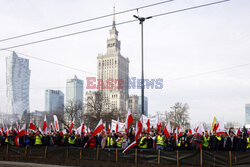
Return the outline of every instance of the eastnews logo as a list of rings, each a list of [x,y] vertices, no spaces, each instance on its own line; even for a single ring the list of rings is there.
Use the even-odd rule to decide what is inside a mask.
[[[142,80],[135,77],[131,77],[124,79],[109,79],[105,80],[101,79],[97,79],[96,77],[88,77],[86,78],[87,84],[86,89],[122,89],[125,87],[128,89],[141,89],[142,84]],[[162,78],[158,78],[156,79],[144,79],[144,88],[147,89],[163,89],[163,80]]]

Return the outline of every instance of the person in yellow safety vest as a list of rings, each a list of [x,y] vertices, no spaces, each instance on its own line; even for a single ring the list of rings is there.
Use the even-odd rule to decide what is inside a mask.
[[[35,145],[37,146],[41,146],[42,144],[42,136],[40,131],[37,131],[36,135],[35,136]]]
[[[181,136],[177,139],[179,139],[178,144],[178,148],[181,150],[185,150],[186,149],[185,144],[186,146],[186,137],[184,131],[181,131]]]
[[[165,146],[165,144],[164,140],[165,140],[162,134],[162,131],[161,133],[160,131],[156,137],[156,150],[163,150]]]
[[[113,137],[111,133],[108,133],[108,135],[106,143],[106,147],[109,148],[114,148],[116,144],[116,141],[114,135]]]
[[[142,137],[141,138],[140,137],[139,148],[144,149],[148,148],[147,147],[147,140],[146,133],[142,133]]]
[[[121,148],[122,146],[123,137],[121,133],[119,132],[118,136],[119,134],[119,136],[116,141],[117,143],[116,144],[117,148]]]
[[[68,138],[68,142],[69,146],[74,146],[75,144],[76,137],[74,133],[74,130]]]
[[[247,139],[246,152],[250,152],[250,136],[248,135]]]
[[[207,131],[205,131],[205,134],[202,139],[202,149],[204,150],[208,150],[209,148],[209,146],[210,136],[209,136]]]

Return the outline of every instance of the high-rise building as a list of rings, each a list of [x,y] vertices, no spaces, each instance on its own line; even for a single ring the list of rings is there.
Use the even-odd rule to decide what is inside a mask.
[[[83,80],[78,79],[76,75],[75,75],[73,79],[68,79],[66,85],[66,104],[68,103],[79,104],[83,104]]]
[[[145,95],[144,98],[144,115],[148,116],[148,99]],[[139,98],[139,106],[138,104],[139,108],[139,113],[141,114],[142,113],[141,106],[142,105],[141,102],[141,95]]]
[[[116,109],[122,112],[125,112],[127,108],[127,102],[129,94],[129,92],[127,86],[127,80],[129,76],[129,59],[122,56],[120,52],[121,48],[121,43],[118,39],[118,32],[115,25],[115,15],[113,19],[113,24],[112,28],[109,32],[110,36],[108,40],[107,41],[107,50],[106,54],[98,54],[98,58],[97,56],[98,61],[97,68],[98,74],[98,79],[103,81],[103,87],[101,87],[97,88],[101,91],[102,91],[104,99],[110,104],[110,109]],[[107,82],[108,78],[113,84],[114,85],[108,85],[111,87],[108,87]],[[118,88],[118,82],[120,82],[120,86]]]
[[[246,124],[250,125],[250,104],[246,104],[245,107],[245,124]]]
[[[9,113],[21,115],[25,111],[29,112],[30,111],[29,100],[29,96],[30,78],[30,74],[31,72],[29,68],[29,61],[30,60],[19,57],[18,56],[14,51],[11,55],[6,58],[6,78],[7,92],[6,92],[8,103],[8,109]]]
[[[135,115],[139,115],[139,97],[136,95],[131,95],[133,96],[129,96],[128,103],[128,108],[130,109],[133,116]]]
[[[64,105],[64,96],[63,92],[62,92],[59,90],[45,90],[45,111],[51,112],[54,111],[63,111]]]

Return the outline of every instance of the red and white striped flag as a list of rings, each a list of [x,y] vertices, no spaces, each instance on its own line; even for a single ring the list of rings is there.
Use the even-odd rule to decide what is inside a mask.
[[[112,132],[111,131],[110,125],[109,123],[108,129],[108,133]]]
[[[119,132],[119,116],[116,124],[116,133]]]
[[[102,118],[97,125],[94,131],[93,130],[92,136],[94,136],[101,132],[102,132],[103,128],[103,125]]]
[[[45,114],[43,125],[43,132],[47,133],[47,125],[46,116]]]
[[[133,120],[132,114],[130,109],[128,109],[128,112],[125,124],[125,132],[128,132],[130,124],[134,121]]]
[[[16,136],[14,141],[17,147],[18,145],[19,147],[19,138],[25,135],[26,133],[26,124],[24,124],[22,128],[18,134]]]
[[[53,115],[54,119],[54,124],[56,132],[57,131],[59,131],[59,124],[58,119],[56,115]]]

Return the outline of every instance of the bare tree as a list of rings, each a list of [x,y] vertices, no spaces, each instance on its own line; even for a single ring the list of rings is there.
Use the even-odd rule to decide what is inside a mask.
[[[177,128],[179,124],[182,126],[187,128],[190,125],[189,122],[190,119],[188,110],[189,108],[188,104],[183,104],[179,102],[178,102],[172,107],[170,107],[170,111],[166,114],[167,116],[167,120],[170,121],[172,126],[176,128]]]
[[[61,113],[58,117],[60,123],[61,120],[62,122],[66,128],[69,128],[72,121],[74,120],[74,124],[77,126],[80,126],[80,121],[81,121],[83,117],[82,118],[83,110],[83,106],[82,102],[80,102],[68,101],[66,106],[64,108],[64,112],[62,117]],[[58,113],[57,111],[56,113]]]

